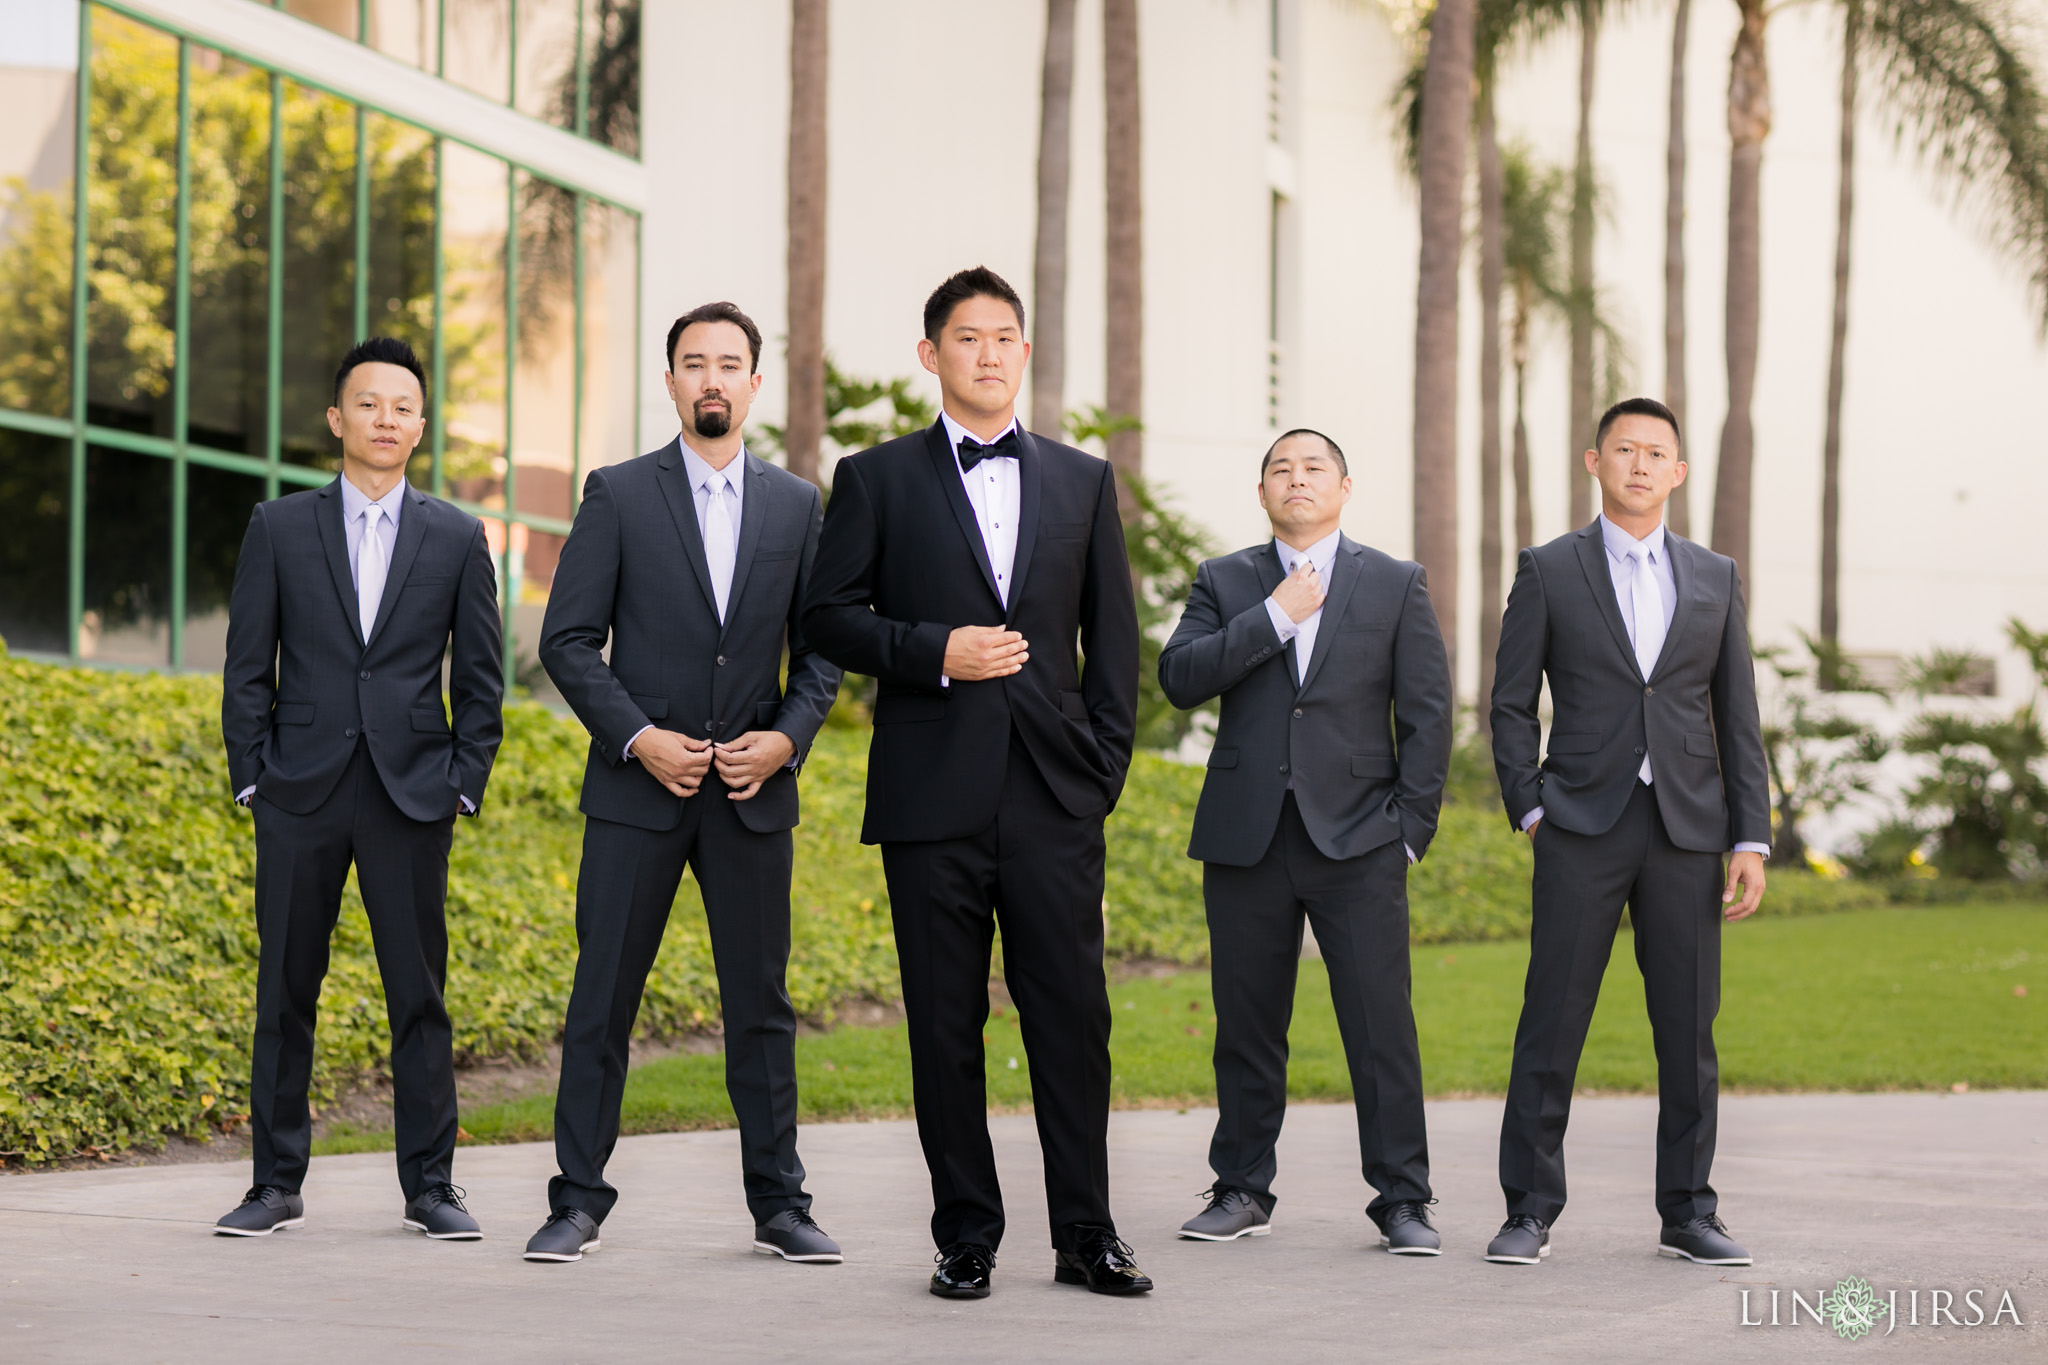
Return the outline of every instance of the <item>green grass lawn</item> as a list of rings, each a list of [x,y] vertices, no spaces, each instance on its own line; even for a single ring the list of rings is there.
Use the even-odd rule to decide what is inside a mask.
[[[1845,1090],[2048,1087],[2048,907],[2006,904],[1877,910],[1854,914],[1752,921],[1724,931],[1724,1002],[1717,1031],[1725,1088],[1755,1090]],[[1526,941],[1418,947],[1413,951],[1415,1004],[1427,1085],[1432,1094],[1498,1094],[1504,1089],[1527,955]],[[1115,1098],[1120,1107],[1212,1104],[1213,1017],[1206,971],[1135,978],[1113,985]],[[797,1055],[803,1122],[907,1115],[912,1105],[905,1030],[897,1027],[847,1028],[799,1040]],[[1578,1078],[1581,1091],[1650,1092],[1656,1079],[1638,975],[1627,934],[1619,935]],[[622,1128],[629,1133],[723,1127],[733,1122],[723,1083],[723,1057],[683,1054],[638,1067],[628,1080]],[[1322,965],[1304,961],[1291,1040],[1290,1093],[1301,1100],[1343,1100],[1350,1092]],[[1013,1110],[1030,1104],[1026,1056],[1015,1011],[990,1018],[986,1032],[990,1105]],[[544,1140],[552,1134],[552,1094],[468,1112],[463,1127],[478,1141]],[[389,1135],[364,1132],[327,1138],[322,1153],[388,1147]]]

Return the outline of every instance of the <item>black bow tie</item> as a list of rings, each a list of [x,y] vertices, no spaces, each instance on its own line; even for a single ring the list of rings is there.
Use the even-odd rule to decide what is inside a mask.
[[[1014,426],[993,442],[985,444],[963,434],[958,445],[957,454],[962,471],[970,471],[983,460],[1002,458],[1019,458],[1020,443]]]

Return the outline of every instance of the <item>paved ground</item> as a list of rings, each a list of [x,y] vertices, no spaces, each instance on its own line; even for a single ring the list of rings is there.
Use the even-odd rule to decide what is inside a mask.
[[[750,1224],[738,1199],[734,1134],[629,1137],[612,1166],[626,1197],[605,1229],[605,1248],[576,1266],[527,1266],[517,1253],[541,1214],[551,1150],[535,1146],[465,1149],[456,1169],[490,1238],[478,1244],[433,1244],[403,1231],[388,1155],[320,1158],[308,1183],[308,1228],[259,1241],[209,1237],[204,1227],[239,1196],[247,1174],[235,1166],[195,1165],[0,1178],[0,1361],[620,1361],[648,1359],[1254,1361],[1343,1359],[1796,1360],[1824,1350],[1978,1360],[2048,1358],[2048,1277],[2041,1236],[2048,1208],[2048,1093],[1759,1097],[1725,1099],[1717,1180],[1731,1226],[1758,1254],[1755,1268],[1725,1272],[1656,1258],[1651,1194],[1653,1101],[1581,1099],[1568,1145],[1574,1198],[1543,1267],[1494,1267],[1478,1258],[1500,1215],[1492,1172],[1498,1101],[1448,1101],[1430,1106],[1444,1257],[1400,1260],[1369,1249],[1350,1110],[1301,1106],[1288,1119],[1274,1235],[1223,1246],[1176,1241],[1171,1231],[1196,1209],[1212,1112],[1120,1112],[1112,1125],[1113,1192],[1122,1229],[1161,1288],[1144,1301],[1111,1300],[1050,1283],[1036,1147],[1028,1117],[994,1121],[1013,1217],[991,1300],[957,1305],[925,1294],[927,1186],[912,1128],[902,1123],[819,1126],[802,1136],[822,1221],[847,1247],[844,1267],[799,1267],[748,1254]],[[1889,1337],[1847,1343],[1805,1317],[1797,1328],[1741,1325],[1741,1289],[1751,1289],[1751,1319],[1768,1319],[1771,1290],[1813,1296],[1852,1274],[1930,1318],[1934,1288],[1956,1293],[1985,1289],[1983,1327],[1902,1325]],[[2027,1325],[1989,1322],[2005,1290]]]

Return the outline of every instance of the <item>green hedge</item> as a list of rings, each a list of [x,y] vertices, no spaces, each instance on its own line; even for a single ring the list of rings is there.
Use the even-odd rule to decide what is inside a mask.
[[[32,1162],[203,1131],[245,1113],[256,944],[249,899],[253,857],[249,815],[230,804],[218,730],[219,678],[70,669],[0,656],[0,1017],[0,1153]],[[581,729],[530,703],[508,707],[505,740],[481,819],[458,821],[451,862],[449,1008],[461,1057],[535,1057],[557,1036],[574,968],[573,894],[582,823],[575,808],[586,743]],[[797,832],[791,995],[802,1014],[826,1022],[838,1001],[895,998],[899,987],[879,852],[858,845],[867,732],[852,726],[822,733],[804,774],[804,822]],[[1112,956],[1201,963],[1208,954],[1198,866],[1183,854],[1203,770],[1141,753],[1108,834],[1107,937]],[[1415,939],[1427,942],[1512,937],[1527,932],[1528,849],[1494,809],[1470,801],[1447,806],[1441,836],[1410,882]],[[368,928],[352,883],[346,894],[322,1001],[315,1086],[323,1096],[386,1064],[389,1037]],[[717,1020],[716,977],[695,885],[686,880],[640,1011],[641,1032],[665,1037]]]

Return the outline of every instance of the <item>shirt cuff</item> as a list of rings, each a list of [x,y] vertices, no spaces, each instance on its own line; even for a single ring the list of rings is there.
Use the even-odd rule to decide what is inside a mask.
[[[642,727],[627,742],[622,751],[622,761],[631,760],[634,756],[632,751],[639,738],[656,727],[650,724]]]
[[[1264,602],[1270,619],[1282,644],[1292,641],[1299,633],[1299,625],[1294,621],[1281,609],[1273,598],[1269,596]]]
[[[1532,826],[1544,817],[1544,806],[1538,805],[1523,818],[1520,824],[1520,829],[1526,833]]]
[[[474,816],[477,812],[477,807],[466,795],[458,794],[459,808],[460,813],[467,816]]]
[[[942,674],[940,680],[940,685],[942,689],[946,689],[950,687],[951,678]]]
[[[1409,864],[1414,865],[1419,861],[1418,857],[1411,846],[1404,841],[1403,847]]]
[[[1771,847],[1767,844],[1754,842],[1739,842],[1734,845],[1733,852],[1737,853],[1754,852],[1768,859]]]
[[[237,805],[246,807],[251,804],[256,788],[256,784],[250,784],[235,795],[234,800]]]

